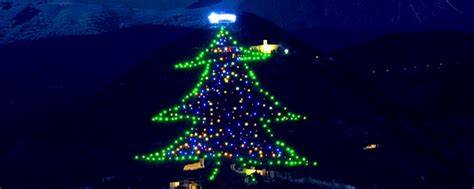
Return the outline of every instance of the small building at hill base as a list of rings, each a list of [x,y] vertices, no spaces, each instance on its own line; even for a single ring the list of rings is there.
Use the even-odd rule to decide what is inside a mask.
[[[204,159],[200,158],[198,162],[190,164],[188,164],[183,167],[183,171],[192,171],[205,168]]]
[[[170,182],[169,185],[169,189],[200,189],[202,188],[200,183],[194,181],[186,180],[181,180],[183,181],[178,181]]]
[[[252,50],[256,50],[266,54],[289,54],[289,50],[288,49],[283,47],[283,45],[279,44],[270,44],[269,45],[268,40],[264,39],[262,45],[252,46],[249,48]]]

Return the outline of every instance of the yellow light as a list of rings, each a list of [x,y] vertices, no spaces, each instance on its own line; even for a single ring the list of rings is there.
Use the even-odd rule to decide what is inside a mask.
[[[271,54],[272,52],[277,50],[280,46],[281,45],[272,44],[268,44],[268,40],[263,40],[263,44],[258,46],[252,47],[250,47],[256,50],[260,50],[259,51],[265,54]]]
[[[180,186],[180,182],[170,182],[169,186],[170,184],[170,187],[176,188]]]
[[[244,172],[246,175],[250,175],[256,172],[256,170],[254,169],[250,169],[246,168],[245,167]]]
[[[365,150],[370,150],[375,149],[380,145],[375,144],[371,144],[363,148]]]

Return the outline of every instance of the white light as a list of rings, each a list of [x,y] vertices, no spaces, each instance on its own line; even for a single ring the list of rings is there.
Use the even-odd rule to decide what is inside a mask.
[[[284,52],[285,54],[289,54],[289,49],[285,49]]]
[[[211,24],[224,23],[234,23],[236,20],[236,15],[234,14],[217,14],[213,12],[208,16],[208,18]]]
[[[272,49],[269,45],[265,44],[263,46],[263,52],[267,54],[271,53]]]

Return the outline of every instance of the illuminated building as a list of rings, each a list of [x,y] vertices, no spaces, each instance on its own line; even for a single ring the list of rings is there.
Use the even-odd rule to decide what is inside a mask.
[[[268,40],[264,39],[262,45],[252,46],[249,48],[252,50],[259,51],[266,54],[280,53],[281,54],[289,54],[289,49],[284,48],[282,45],[278,44],[268,44]]]

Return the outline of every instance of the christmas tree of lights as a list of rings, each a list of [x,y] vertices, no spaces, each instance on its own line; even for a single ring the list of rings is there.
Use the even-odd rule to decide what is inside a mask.
[[[181,99],[180,103],[168,109],[163,110],[152,118],[152,122],[173,122],[182,121],[188,123],[190,127],[170,144],[162,149],[149,154],[135,156],[135,160],[142,160],[150,162],[185,161],[196,161],[201,158],[213,160],[214,166],[208,180],[214,180],[219,171],[222,160],[229,160],[243,167],[250,166],[316,166],[317,162],[311,162],[305,157],[298,155],[295,150],[284,142],[275,138],[271,126],[274,123],[303,120],[307,117],[290,112],[272,95],[260,86],[255,74],[250,68],[250,63],[266,61],[271,55],[239,46],[236,41],[225,28],[221,27],[216,37],[206,49],[199,53],[194,60],[173,65],[175,69],[193,69],[203,67],[203,71],[198,82],[192,90]]]

